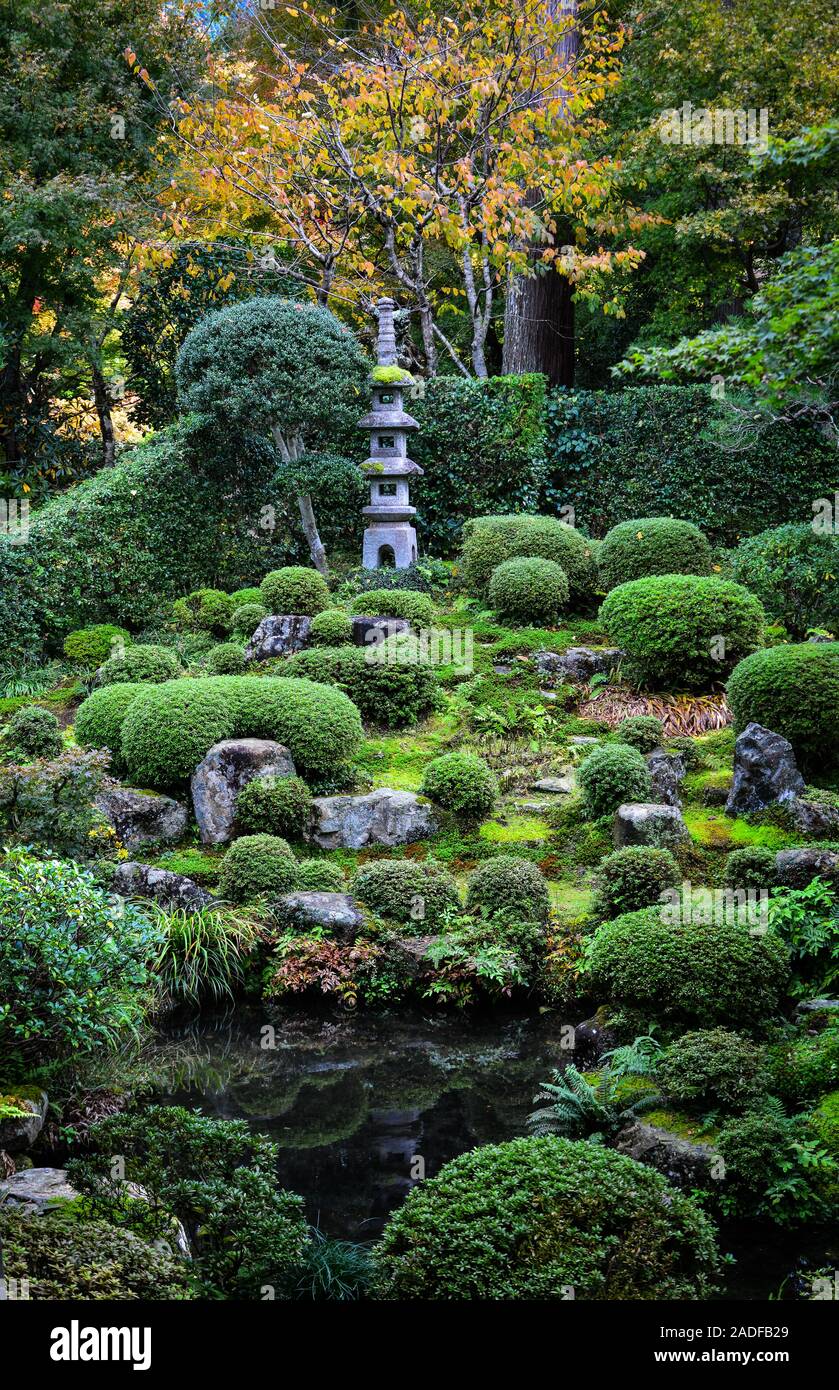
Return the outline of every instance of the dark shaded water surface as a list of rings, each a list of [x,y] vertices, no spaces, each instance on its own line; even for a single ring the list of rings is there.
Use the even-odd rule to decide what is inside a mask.
[[[266,1015],[239,1009],[233,1014],[162,1032],[154,1054],[162,1101],[196,1107],[219,1118],[243,1119],[280,1146],[279,1173],[283,1185],[304,1195],[310,1220],[328,1234],[353,1240],[375,1240],[390,1212],[400,1205],[418,1176],[432,1177],[449,1159],[476,1146],[523,1135],[538,1083],[572,1056],[562,1048],[562,1023],[554,1013],[457,1017],[440,1014],[320,1014],[290,1010],[272,1017],[273,1034],[265,1035]],[[827,1262],[825,1241],[763,1229],[725,1231],[721,1247],[737,1257],[727,1282],[727,1298],[764,1299],[775,1293],[802,1256],[817,1266]]]

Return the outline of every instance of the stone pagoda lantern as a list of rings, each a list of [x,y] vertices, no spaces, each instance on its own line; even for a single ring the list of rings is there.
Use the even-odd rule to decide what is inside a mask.
[[[408,481],[411,475],[421,475],[424,470],[407,456],[407,433],[418,428],[418,422],[403,410],[403,393],[412,383],[406,372],[399,381],[394,322],[394,301],[383,297],[377,304],[378,323],[377,368],[371,379],[372,410],[359,421],[359,427],[370,432],[370,457],[360,466],[370,482],[370,504],[363,509],[367,524],[363,539],[363,567],[373,569],[391,566],[404,569],[417,560],[417,540],[413,520],[417,511],[410,503]]]

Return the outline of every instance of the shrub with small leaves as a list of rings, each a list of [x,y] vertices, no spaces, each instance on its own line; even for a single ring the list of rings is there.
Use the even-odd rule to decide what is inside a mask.
[[[190,1298],[187,1263],[162,1248],[154,1248],[131,1231],[98,1220],[72,1223],[34,1217],[11,1208],[0,1211],[0,1243],[4,1256],[4,1274],[12,1288],[18,1280],[28,1283],[28,1298],[40,1301],[76,1300],[83,1303],[99,1301],[178,1301]]]
[[[467,892],[467,911],[482,911],[490,915],[498,914],[524,921],[541,923],[547,921],[550,905],[550,896],[546,880],[537,865],[512,855],[498,854],[478,866],[469,877]]]
[[[172,619],[177,627],[187,630],[212,632],[218,636],[224,635],[230,631],[233,612],[239,601],[221,590],[207,588],[194,591],[185,597],[176,600],[172,608]]]
[[[756,722],[788,739],[804,765],[821,766],[839,761],[839,743],[835,736],[839,706],[839,642],[808,643],[770,647],[747,656],[733,669],[726,688],[737,733],[741,732],[750,722]]]
[[[518,557],[504,561],[493,570],[489,586],[489,602],[504,620],[520,624],[542,625],[554,623],[568,604],[569,592],[568,580],[564,570],[552,560],[536,557]]]
[[[26,706],[17,710],[12,716],[7,727],[6,740],[7,744],[14,754],[21,754],[26,758],[48,758],[56,756],[62,751],[63,743],[59,721],[52,712],[38,706]]]
[[[233,632],[247,637],[251,637],[261,622],[268,614],[268,608],[260,601],[252,601],[241,604],[232,612],[232,628]]]
[[[235,643],[231,642],[220,644],[212,648],[206,657],[206,668],[211,675],[234,675],[242,673],[245,668],[245,661],[242,647]]]
[[[704,1112],[720,1109],[736,1111],[748,1109],[768,1087],[769,1079],[765,1048],[733,1031],[719,1027],[685,1033],[667,1048],[655,1063],[654,1077],[667,1099],[675,1105]]]
[[[474,822],[490,814],[498,797],[498,781],[486,761],[477,754],[464,751],[441,755],[426,765],[420,790],[423,795],[464,821]]]
[[[596,587],[597,569],[594,544],[575,528],[553,517],[522,514],[472,517],[463,527],[462,577],[468,592],[478,597],[486,597],[492,573],[503,561],[518,557],[539,557],[553,561],[560,566],[567,576],[571,603],[577,604],[590,598]]]
[[[615,732],[618,739],[643,753],[647,753],[662,745],[664,738],[663,723],[655,717],[642,715],[625,718],[618,724]]]
[[[581,764],[578,775],[584,811],[593,819],[614,813],[621,804],[649,801],[652,793],[652,779],[644,757],[637,749],[627,744],[611,744],[595,749]]]
[[[414,926],[418,932],[433,929],[448,912],[460,910],[460,902],[456,881],[445,866],[432,860],[382,860],[370,861],[359,868],[353,880],[352,891],[373,913],[391,921]]]
[[[677,887],[681,880],[681,872],[675,859],[669,850],[650,846],[627,846],[605,857],[598,866],[595,899],[595,908],[600,916],[609,918],[654,905],[666,889]]]
[[[279,895],[296,889],[298,878],[297,863],[289,845],[283,838],[267,834],[243,835],[231,844],[222,859],[219,876],[219,892],[222,897],[235,902],[244,902],[266,893]]]
[[[695,524],[669,517],[648,517],[619,523],[608,532],[600,545],[599,560],[601,583],[607,590],[625,582],[653,575],[682,573],[708,575],[711,569],[712,555],[708,540]]]
[[[726,887],[732,890],[753,890],[768,889],[774,886],[776,878],[775,865],[775,852],[760,846],[752,846],[730,852],[727,856],[723,873],[723,880]]]
[[[348,613],[342,609],[333,608],[324,610],[313,618],[309,634],[309,639],[313,646],[338,647],[352,642],[352,621]]]
[[[298,882],[297,886],[299,891],[326,892],[344,892],[346,887],[344,875],[339,865],[327,859],[313,858],[298,861]]]
[[[315,616],[329,606],[330,596],[326,582],[317,570],[303,566],[288,566],[268,573],[260,585],[263,600],[272,614],[283,615],[293,614]]]
[[[112,657],[101,666],[97,672],[96,681],[98,687],[121,683],[149,683],[158,684],[175,678],[181,674],[181,664],[176,654],[172,649],[156,645],[142,645],[138,644],[127,648],[123,654]]]
[[[97,624],[69,633],[63,643],[64,654],[68,660],[86,670],[94,670],[107,660],[121,648],[131,643],[131,636],[124,628],[111,624]]]
[[[426,594],[412,590],[385,589],[368,591],[357,596],[352,603],[352,613],[368,616],[384,616],[401,618],[420,628],[428,627],[432,624],[434,609],[432,601]]]
[[[251,835],[262,833],[272,836],[300,837],[308,824],[312,809],[312,795],[305,781],[296,776],[280,777],[270,775],[254,778],[240,791],[236,801],[236,820],[241,829]]]
[[[76,711],[74,730],[76,739],[83,748],[106,749],[110,753],[115,770],[120,770],[124,765],[122,754],[122,727],[128,709],[137,695],[144,691],[147,687],[139,683],[119,683],[94,690]]]

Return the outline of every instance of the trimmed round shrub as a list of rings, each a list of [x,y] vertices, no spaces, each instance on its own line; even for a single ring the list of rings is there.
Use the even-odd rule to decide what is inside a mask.
[[[297,887],[299,891],[342,892],[346,889],[345,878],[339,865],[327,859],[312,858],[297,861],[298,879]]]
[[[577,1300],[705,1299],[713,1294],[718,1265],[713,1226],[692,1199],[670,1186],[661,1174],[609,1149],[554,1137],[533,1137],[476,1148],[445,1164],[438,1175],[413,1188],[403,1205],[391,1217],[373,1254],[375,1297],[394,1300],[560,1300],[572,1289]]]
[[[831,1012],[828,1023],[817,1032],[805,1034],[792,1041],[785,1041],[769,1049],[769,1060],[773,1078],[772,1091],[785,1100],[796,1104],[819,1096],[839,1085],[839,1019]]]
[[[374,914],[395,922],[414,925],[418,932],[434,927],[448,911],[460,909],[460,900],[455,879],[444,865],[433,861],[383,860],[370,861],[359,868],[353,880],[352,891]]]
[[[122,746],[122,728],[128,709],[139,694],[145,693],[148,687],[138,683],[120,683],[95,690],[81,704],[76,712],[74,726],[75,738],[82,747],[108,750],[116,767],[123,767]]]
[[[637,749],[642,753],[650,753],[664,742],[664,730],[662,722],[654,716],[628,716],[618,724],[615,731],[617,737],[620,741]]]
[[[169,786],[189,778],[209,749],[216,743],[234,736],[236,725],[231,705],[224,692],[209,680],[181,679],[150,687],[142,687],[125,712],[121,734],[122,756],[133,781],[140,786]]]
[[[539,557],[553,561],[563,569],[568,579],[570,601],[574,603],[589,598],[596,588],[597,570],[593,543],[573,527],[553,517],[517,514],[471,518],[463,527],[463,545],[461,565],[462,578],[467,591],[478,597],[486,597],[492,573],[502,562],[517,557]]]
[[[271,572],[263,580],[260,587],[263,600],[268,606],[270,613],[282,615],[291,614],[315,616],[329,606],[330,599],[328,587],[321,574],[315,569],[303,566],[287,566]]]
[[[771,619],[782,624],[794,637],[804,637],[809,629],[824,629],[839,637],[839,535],[815,532],[810,523],[785,525],[767,530],[741,541],[733,557],[733,578],[757,595]]]
[[[434,668],[426,661],[414,659],[414,650],[409,646],[399,648],[383,643],[378,646],[366,649],[351,646],[314,648],[294,655],[282,667],[289,675],[309,677],[313,681],[340,686],[355,704],[366,722],[390,728],[397,728],[415,723],[432,709],[437,695],[438,683]]]
[[[245,661],[242,647],[238,644],[231,642],[217,645],[211,649],[206,658],[206,668],[211,675],[234,675],[242,673],[245,668]]]
[[[759,846],[752,846],[730,852],[726,859],[723,875],[724,886],[732,890],[752,890],[767,889],[773,886],[776,878],[775,869],[775,852]]]
[[[736,731],[740,732],[751,722],[756,722],[788,739],[800,759],[807,763],[824,765],[839,760],[839,742],[835,736],[839,720],[839,643],[804,643],[765,649],[748,656],[737,665],[729,678],[727,689]]]
[[[63,651],[68,660],[87,670],[94,670],[104,663],[120,648],[129,645],[132,640],[130,635],[124,628],[111,624],[98,624],[71,632],[64,638]]]
[[[132,645],[121,655],[112,657],[99,668],[95,679],[99,687],[119,683],[160,683],[171,680],[181,674],[181,664],[176,654],[172,649],[156,645]]]
[[[308,638],[314,647],[338,647],[352,643],[352,621],[350,615],[343,609],[334,608],[324,610],[313,618]]]
[[[314,775],[332,774],[352,758],[362,742],[363,732],[358,710],[343,692],[308,680],[243,676],[184,678],[157,686],[137,686],[122,719],[121,750],[135,785],[168,787],[188,778],[213,744],[228,737],[270,738],[289,747],[297,768]]]
[[[677,887],[681,881],[681,871],[672,853],[666,849],[639,845],[622,848],[605,857],[598,866],[595,902],[598,913],[604,917],[613,917],[657,904],[664,890]]]
[[[492,915],[501,914],[521,920],[543,923],[547,920],[550,907],[550,897],[547,882],[537,865],[513,855],[498,854],[482,863],[470,874],[467,890],[467,911],[479,910]]]
[[[704,689],[727,674],[738,661],[762,645],[765,613],[758,599],[741,586],[716,577],[670,574],[635,580],[618,586],[608,594],[600,609],[599,619],[614,643],[628,653],[623,669],[633,681],[659,689]]]
[[[368,616],[384,616],[401,618],[419,627],[429,627],[432,622],[434,609],[432,600],[426,594],[411,590],[382,589],[368,591],[355,597],[352,602],[352,613]]]
[[[789,975],[789,952],[780,937],[772,932],[754,936],[747,925],[689,921],[676,925],[667,922],[660,908],[653,907],[622,915],[600,926],[589,944],[584,972],[592,991],[609,1000],[611,1007],[635,1009],[650,1018],[704,1024],[713,1023],[750,1028],[763,1026],[777,1014]]]
[[[63,750],[63,741],[59,721],[53,713],[41,707],[32,705],[19,708],[12,716],[7,727],[6,741],[10,748],[31,758],[50,758],[58,755]]]
[[[636,748],[626,744],[611,744],[594,749],[580,765],[578,777],[584,812],[593,819],[614,813],[621,804],[650,801],[652,791],[652,779],[644,757]]]
[[[230,602],[233,607],[233,612],[234,616],[239,607],[253,604],[262,606],[262,594],[261,589],[257,586],[248,586],[235,591],[229,595]]]
[[[265,617],[269,615],[267,607],[260,601],[249,601],[238,606],[232,613],[232,631],[250,637]]]
[[[186,630],[211,632],[218,636],[224,635],[230,631],[233,613],[238,603],[232,596],[220,590],[206,588],[194,591],[188,595],[175,601],[172,608],[172,619],[177,627]]]
[[[4,1255],[4,1275],[9,1280],[28,1280],[29,1298],[42,1301],[175,1301],[190,1299],[188,1265],[184,1260],[155,1247],[128,1230],[97,1220],[64,1223],[55,1219],[42,1219],[7,1208],[0,1211],[0,1242]]]
[[[116,901],[73,861],[43,861],[17,851],[6,858],[0,871],[0,1060],[20,1058],[26,1066],[116,1044],[125,1029],[136,1027],[143,1018],[146,993],[152,982],[151,966],[159,950],[160,934],[145,915],[126,902],[118,911]]]
[[[721,1027],[688,1032],[670,1045],[655,1064],[654,1075],[666,1098],[675,1105],[706,1112],[719,1109],[744,1110],[757,1100],[770,1083],[765,1049],[737,1033]]]
[[[287,842],[282,838],[268,834],[242,835],[230,845],[221,862],[219,877],[219,892],[222,897],[235,902],[244,902],[263,894],[283,894],[294,890],[298,883],[297,863]]]
[[[603,539],[599,552],[599,567],[602,587],[607,590],[629,581],[655,575],[680,574],[708,575],[711,571],[712,555],[710,544],[701,531],[693,523],[668,517],[653,517],[625,521],[612,528]]]
[[[503,619],[514,623],[539,625],[554,622],[567,605],[569,596],[568,579],[563,569],[554,561],[537,557],[518,557],[503,562],[493,570],[489,586],[489,602]]]
[[[236,819],[241,829],[249,833],[263,833],[299,838],[308,824],[312,809],[312,795],[304,780],[298,777],[265,776],[253,778],[240,792],[236,801]]]
[[[493,772],[483,758],[476,754],[464,751],[445,754],[426,764],[420,793],[457,817],[467,821],[476,821],[491,813],[498,795],[498,782]]]

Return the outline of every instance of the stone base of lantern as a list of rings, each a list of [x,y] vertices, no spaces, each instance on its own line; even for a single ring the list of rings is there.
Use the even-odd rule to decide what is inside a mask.
[[[375,569],[392,565],[397,568],[406,568],[417,560],[417,539],[414,527],[406,523],[395,523],[369,526],[364,532],[362,564],[364,568]]]

